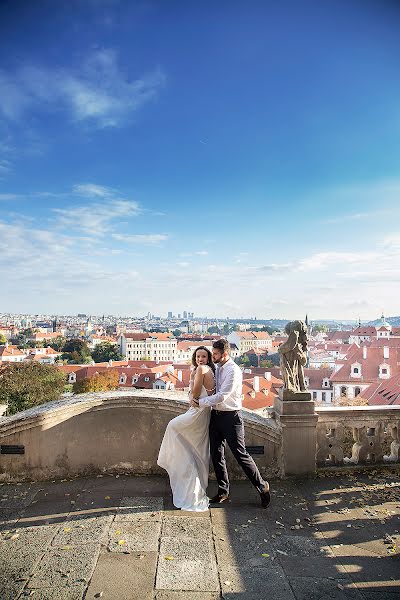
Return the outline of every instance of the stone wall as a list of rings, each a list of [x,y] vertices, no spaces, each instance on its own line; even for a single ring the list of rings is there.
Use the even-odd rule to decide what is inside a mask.
[[[17,481],[27,479],[44,479],[66,477],[73,475],[109,472],[126,472],[138,474],[166,474],[156,463],[159,449],[166,426],[170,419],[187,410],[186,395],[180,392],[172,392],[131,390],[113,392],[84,394],[49,403],[0,420],[0,442],[2,449],[0,456],[0,481]],[[243,410],[245,422],[247,446],[256,446],[264,452],[254,457],[262,473],[267,477],[282,476],[282,449],[280,426],[274,421]],[[228,467],[233,478],[242,478],[243,474],[228,450]],[[24,454],[3,454],[12,450],[10,446],[23,446]]]

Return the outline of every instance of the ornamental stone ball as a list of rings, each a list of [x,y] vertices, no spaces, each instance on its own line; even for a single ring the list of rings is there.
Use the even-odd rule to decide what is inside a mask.
[[[296,320],[286,324],[285,331],[288,335],[287,341],[280,346],[278,350],[280,357],[280,367],[284,383],[283,390],[294,394],[307,392],[307,389],[304,378],[304,367],[307,362],[307,326],[303,321]]]

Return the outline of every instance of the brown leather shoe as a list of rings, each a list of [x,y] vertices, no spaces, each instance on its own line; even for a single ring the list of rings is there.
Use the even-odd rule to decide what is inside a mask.
[[[210,498],[210,503],[213,504],[217,504],[215,503],[221,504],[227,501],[229,501],[229,495],[225,494],[217,493],[214,497]]]
[[[268,486],[268,490],[264,490],[264,492],[260,493],[261,502],[262,508],[267,508],[270,503],[271,499],[269,487]]]

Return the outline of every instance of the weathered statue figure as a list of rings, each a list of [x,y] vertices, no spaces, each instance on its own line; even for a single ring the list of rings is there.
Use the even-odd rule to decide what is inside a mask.
[[[284,385],[284,389],[294,393],[307,391],[304,378],[304,367],[307,361],[307,327],[303,321],[296,320],[288,323],[285,328],[285,331],[289,336],[286,342],[281,345],[278,350],[280,354],[280,364]]]

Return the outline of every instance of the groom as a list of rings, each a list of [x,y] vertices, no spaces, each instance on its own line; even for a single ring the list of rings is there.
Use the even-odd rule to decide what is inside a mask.
[[[246,450],[245,443],[243,419],[240,412],[242,405],[242,371],[229,355],[230,345],[226,339],[220,339],[213,343],[212,355],[216,368],[216,394],[200,398],[193,398],[192,402],[194,406],[208,406],[212,407],[209,432],[210,436],[210,450],[218,485],[218,493],[210,499],[210,503],[223,503],[229,499],[229,480],[225,457],[225,448],[227,443],[237,461],[260,495],[262,507],[266,508],[270,502],[269,484],[263,480],[255,462]]]

